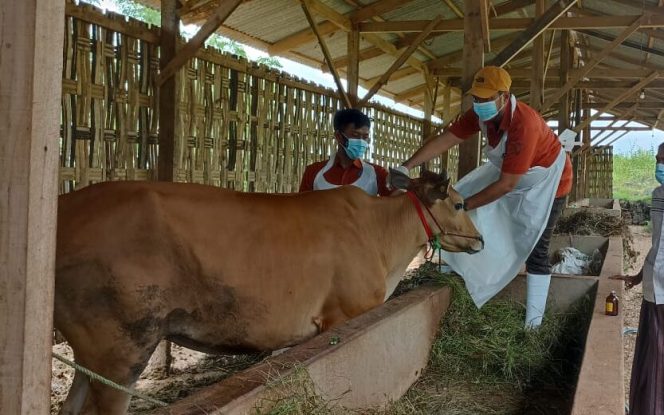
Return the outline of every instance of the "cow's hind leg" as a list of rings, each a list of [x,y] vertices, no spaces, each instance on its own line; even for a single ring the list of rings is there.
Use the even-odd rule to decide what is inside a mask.
[[[73,382],[70,388],[65,401],[59,412],[59,415],[77,415],[79,414],[88,395],[90,383],[88,376],[77,370],[75,373]]]
[[[105,378],[125,387],[132,387],[135,383],[146,366],[150,356],[159,341],[155,342],[147,347],[134,346],[115,349],[111,354],[107,353],[94,357],[94,362],[97,362],[96,367],[89,368]],[[132,396],[122,391],[98,381],[94,380],[90,383],[88,397],[81,414],[88,415],[125,415]]]

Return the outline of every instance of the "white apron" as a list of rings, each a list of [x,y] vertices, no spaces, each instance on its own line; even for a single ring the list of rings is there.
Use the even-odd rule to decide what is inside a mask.
[[[364,191],[373,196],[378,196],[378,190],[377,179],[374,167],[373,166],[360,160],[362,165],[362,172],[357,180],[350,185],[352,185],[364,190]],[[336,155],[332,155],[327,164],[317,174],[314,180],[313,189],[316,190],[323,190],[335,188],[341,186],[330,183],[325,179],[324,175],[334,164]]]
[[[485,246],[481,252],[474,254],[442,252],[441,256],[450,267],[464,278],[466,286],[476,305],[480,307],[506,286],[515,277],[541,236],[545,228],[565,164],[566,154],[561,147],[560,153],[552,165],[547,168],[539,166],[531,167],[522,177],[514,189],[494,202],[468,212],[474,224],[484,238]],[[487,144],[484,149],[489,161],[466,175],[455,185],[455,189],[465,198],[474,195],[499,179],[508,136],[506,132],[497,146],[493,149]],[[517,101],[512,94],[511,99],[512,117],[517,108]],[[480,122],[484,135],[486,135],[484,123]]]

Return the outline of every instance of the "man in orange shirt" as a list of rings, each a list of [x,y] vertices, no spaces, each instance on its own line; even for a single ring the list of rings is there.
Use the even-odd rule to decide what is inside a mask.
[[[570,192],[572,184],[572,166],[557,137],[538,112],[510,95],[511,78],[503,68],[489,66],[481,69],[476,75],[470,93],[473,97],[473,108],[462,114],[440,135],[429,141],[410,158],[395,170],[407,174],[408,170],[435,157],[481,131],[487,140],[485,154],[489,161],[464,177],[455,187],[466,198],[464,209],[471,211],[476,226],[485,237],[485,250],[476,256],[467,257],[445,254],[445,260],[463,276],[478,307],[500,290],[514,277],[525,260],[528,276],[526,327],[536,327],[541,324],[551,276],[548,251],[551,234],[565,203],[565,196]],[[399,174],[395,172],[390,174],[391,178]]]
[[[338,146],[336,153],[331,156],[329,160],[315,163],[306,167],[301,182],[299,192],[315,190],[321,190],[333,188],[343,185],[353,185],[362,189],[372,196],[388,196],[391,192],[387,187],[387,171],[382,167],[362,160],[369,146],[370,119],[363,113],[356,109],[344,109],[336,112],[333,121],[335,131],[334,136]]]

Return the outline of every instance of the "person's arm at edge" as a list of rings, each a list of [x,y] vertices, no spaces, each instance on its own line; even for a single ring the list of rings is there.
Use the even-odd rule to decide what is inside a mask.
[[[465,141],[447,130],[441,134],[429,140],[406,161],[402,165],[409,169],[409,170],[438,156],[445,152],[455,145],[456,145]]]

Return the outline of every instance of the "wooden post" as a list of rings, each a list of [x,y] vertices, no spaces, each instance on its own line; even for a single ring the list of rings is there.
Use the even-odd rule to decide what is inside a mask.
[[[481,14],[482,0],[464,0],[464,30],[463,69],[462,86],[464,95],[472,84],[472,80],[476,72],[484,66],[484,50],[481,30],[478,30],[481,24]],[[459,145],[459,163],[458,178],[460,179],[478,166],[480,161],[480,153],[481,141],[479,133],[475,135]],[[472,107],[472,97],[465,94],[462,98],[462,111],[466,111]]]
[[[60,93],[62,86],[62,53],[64,34],[64,1],[33,0],[29,1],[3,2],[0,6],[0,84],[0,228],[0,413],[13,415],[48,414],[50,410],[50,390],[55,251],[60,117]]]
[[[446,82],[443,98],[444,99],[443,112],[443,123],[447,125],[451,122],[452,117],[451,108],[451,95],[452,89],[448,82]],[[449,162],[449,152],[442,155],[441,166],[441,170],[447,170]]]
[[[158,169],[158,181],[173,181],[174,175],[174,153],[176,118],[176,75],[168,78],[162,83],[159,89],[159,146]],[[177,40],[179,33],[179,19],[176,8],[178,0],[162,0],[161,5],[161,18],[160,61],[160,70],[165,69],[175,56]]]
[[[569,30],[562,30],[560,38],[560,70],[559,74],[560,80],[560,84],[563,85],[567,83],[569,74],[570,60]],[[569,117],[570,113],[570,108],[568,94],[563,94],[560,98],[559,104],[558,121],[558,132],[559,134],[570,126],[570,121]]]
[[[426,71],[424,75],[425,86],[424,97],[424,102],[423,109],[424,113],[422,133],[422,143],[432,134],[432,114],[434,110],[434,102],[435,98],[434,93],[435,84],[437,83],[430,74]],[[425,163],[423,168],[428,169],[429,167],[429,163]]]
[[[531,75],[530,102],[532,108],[540,108],[543,102],[542,102],[544,79],[544,33],[542,33],[533,40],[532,59],[533,65]],[[537,0],[535,14],[537,18],[544,13],[545,5],[545,0]]]
[[[347,33],[347,53],[348,57],[347,76],[348,95],[352,105],[355,107],[359,101],[358,93],[359,77],[359,62],[360,34],[355,25],[352,30]]]

